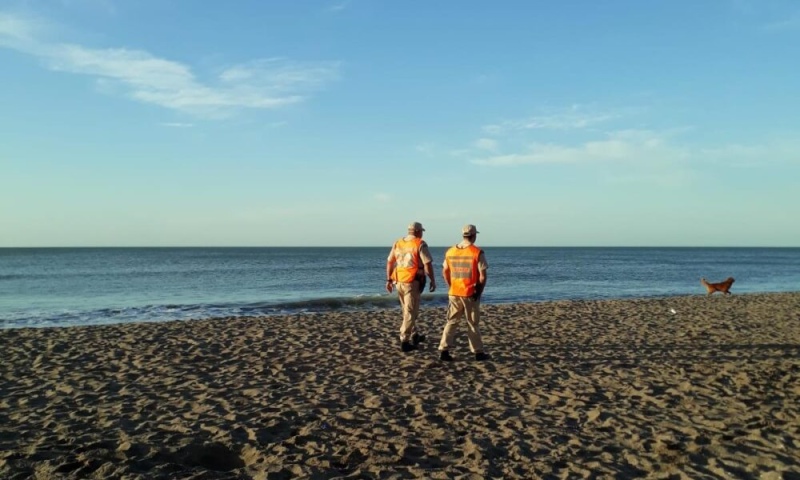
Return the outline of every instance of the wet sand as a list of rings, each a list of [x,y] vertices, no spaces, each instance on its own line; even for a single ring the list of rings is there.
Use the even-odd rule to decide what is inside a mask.
[[[401,353],[398,346],[399,310],[65,328],[0,330],[0,479],[98,478],[151,479],[192,478],[324,479],[335,478],[520,478],[800,478],[800,293],[786,293],[607,301],[580,301],[484,306],[482,330],[490,361],[477,363],[469,353],[463,325],[450,363],[439,362],[436,347],[444,320],[444,308],[423,309],[420,322],[429,337],[417,352]]]

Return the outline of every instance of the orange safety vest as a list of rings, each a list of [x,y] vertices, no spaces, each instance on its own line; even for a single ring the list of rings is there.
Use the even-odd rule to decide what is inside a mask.
[[[400,239],[396,242],[393,249],[396,263],[396,267],[393,274],[394,280],[400,283],[409,283],[413,282],[420,267],[420,251],[422,242],[421,238],[416,237],[411,240]]]
[[[472,296],[475,292],[475,287],[479,281],[478,260],[482,250],[473,245],[464,248],[452,247],[446,252],[445,258],[450,274],[450,282],[449,295],[463,297],[467,297]]]

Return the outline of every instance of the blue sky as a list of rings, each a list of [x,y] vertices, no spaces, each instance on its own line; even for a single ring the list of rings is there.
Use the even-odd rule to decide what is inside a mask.
[[[800,3],[793,0],[499,2],[455,1],[325,1],[1,0],[0,19],[0,246],[201,246],[390,245],[410,221],[422,221],[431,246],[457,242],[463,223],[477,224],[481,245],[607,246],[800,246]]]

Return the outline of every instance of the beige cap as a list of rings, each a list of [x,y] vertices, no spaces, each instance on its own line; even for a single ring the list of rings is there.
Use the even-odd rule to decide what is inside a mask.
[[[420,231],[425,231],[421,223],[417,222],[413,222],[408,225],[408,230],[409,232]]]
[[[476,228],[476,226],[471,224],[467,224],[462,227],[462,236],[465,237],[471,236],[476,234],[479,233]]]

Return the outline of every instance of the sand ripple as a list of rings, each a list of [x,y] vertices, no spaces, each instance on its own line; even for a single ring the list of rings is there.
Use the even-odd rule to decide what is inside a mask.
[[[391,311],[46,329],[0,330],[0,478],[18,479],[97,478],[155,479],[182,478],[386,478],[480,479],[490,478],[800,478],[800,293],[712,297],[698,296],[643,300],[558,302],[485,307],[484,338],[493,360],[481,364],[470,359],[463,331],[452,364],[438,362],[435,346],[445,315],[440,309],[425,310],[421,316],[430,338],[420,351],[402,355],[395,340],[400,312]]]

